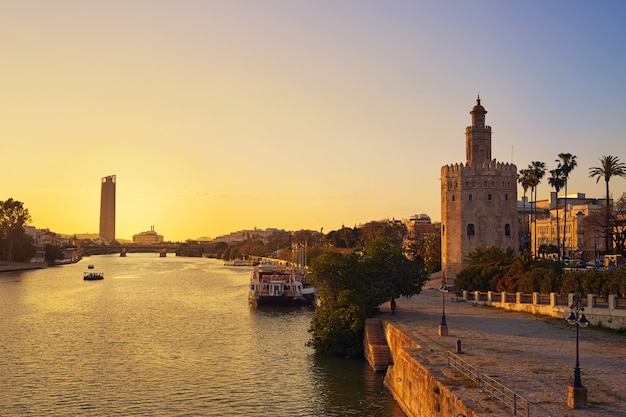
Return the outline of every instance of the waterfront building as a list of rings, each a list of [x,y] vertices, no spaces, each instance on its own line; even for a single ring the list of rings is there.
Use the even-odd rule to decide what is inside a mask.
[[[517,167],[511,163],[501,163],[491,158],[491,127],[485,124],[485,116],[487,112],[478,97],[475,105],[470,112],[473,125],[466,127],[466,162],[446,165],[441,168],[441,210],[442,270],[446,277],[453,278],[464,266],[464,261],[469,253],[480,247],[495,246],[504,248],[509,247],[517,251],[519,246],[517,190]]]
[[[580,259],[587,262],[596,259],[601,259],[600,254],[605,252],[604,221],[604,216],[606,208],[606,198],[587,198],[584,193],[574,193],[557,197],[556,192],[551,192],[549,199],[541,200],[536,202],[538,214],[535,225],[531,223],[531,243],[533,252],[541,256],[546,246],[557,246],[557,236],[563,259]],[[548,255],[557,259],[557,253]],[[557,232],[557,215],[558,217],[558,228]],[[563,231],[565,225],[565,235]]]
[[[150,231],[145,231],[138,234],[133,235],[133,243],[145,244],[162,243],[164,240],[162,235],[158,235],[155,231],[152,225]]]
[[[100,218],[99,236],[110,243],[115,241],[115,230],[116,214],[115,210],[116,204],[116,176],[114,175],[102,177],[101,186],[101,195]]]

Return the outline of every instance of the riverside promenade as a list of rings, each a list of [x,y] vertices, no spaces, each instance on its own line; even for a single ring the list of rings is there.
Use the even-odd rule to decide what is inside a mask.
[[[47,268],[47,265],[45,262],[29,263],[12,262],[0,261],[0,272],[14,271],[18,271]]]
[[[504,416],[513,414],[504,410],[485,393],[465,382],[464,377],[448,367],[447,352],[456,352],[457,340],[461,341],[461,358],[523,397],[530,401],[530,415],[534,417],[626,417],[626,336],[591,326],[579,329],[579,352],[582,384],[588,389],[588,405],[586,409],[573,410],[567,407],[567,387],[572,384],[576,357],[575,328],[564,320],[476,305],[470,302],[458,301],[452,291],[446,294],[445,311],[448,336],[438,336],[438,326],[441,322],[443,307],[442,293],[438,289],[441,283],[440,278],[432,278],[418,295],[397,300],[395,314],[390,314],[388,303],[382,311],[381,318],[390,322],[420,346],[416,358],[424,366],[443,376],[444,381],[452,391],[471,404],[471,408],[480,416]]]

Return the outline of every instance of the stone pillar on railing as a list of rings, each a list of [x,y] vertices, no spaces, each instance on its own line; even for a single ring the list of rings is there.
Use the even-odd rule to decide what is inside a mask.
[[[490,305],[491,305],[491,304],[493,300],[493,293],[492,291],[488,291],[487,294],[487,304]]]
[[[608,306],[610,310],[612,309],[616,309],[617,307],[617,295],[615,294],[609,294],[608,299]]]
[[[587,308],[595,308],[596,306],[596,295],[594,294],[588,294],[587,297]]]
[[[522,293],[520,292],[516,292],[516,304],[521,304],[522,300]]]
[[[538,292],[533,292],[532,295],[532,301],[533,305],[537,305],[540,304],[540,297]]]
[[[502,291],[501,294],[501,303],[506,303],[507,301],[507,295],[506,291]]]
[[[555,306],[557,305],[557,293],[552,292],[551,294],[550,292],[550,306],[554,307]]]
[[[574,304],[574,298],[575,294],[573,293],[568,293],[568,308]]]
[[[468,292],[467,290],[463,290],[462,293],[463,300],[466,301],[468,300]]]
[[[474,294],[474,302],[478,302],[480,299],[480,291],[475,291]]]

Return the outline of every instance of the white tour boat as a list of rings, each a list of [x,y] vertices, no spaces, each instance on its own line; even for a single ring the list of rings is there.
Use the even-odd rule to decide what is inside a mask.
[[[315,306],[316,300],[316,289],[308,284],[307,279],[306,271],[297,269],[296,267],[284,264],[274,260],[262,260],[254,269],[251,275],[248,299],[249,303],[255,306],[272,305],[310,305]]]

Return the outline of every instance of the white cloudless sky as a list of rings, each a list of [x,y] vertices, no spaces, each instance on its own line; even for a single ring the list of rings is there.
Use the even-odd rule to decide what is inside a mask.
[[[533,161],[543,161],[552,170],[560,152],[575,154],[579,166],[569,175],[568,192],[583,192],[589,197],[604,197],[604,185],[587,176],[603,155],[614,155],[626,163],[626,3],[622,1],[366,1],[161,1],[135,0],[99,2],[26,0],[0,2],[0,200],[12,198],[23,202],[33,216],[33,225],[62,233],[98,232],[101,177],[117,175],[117,238],[128,239],[154,225],[156,232],[173,241],[224,234],[243,229],[275,227],[290,230],[308,229],[329,231],[370,221],[424,213],[440,221],[440,170],[442,165],[465,162],[465,127],[471,124],[469,113],[479,93],[492,131],[492,158],[524,168]],[[615,199],[626,192],[626,179],[616,178],[610,184]],[[539,187],[539,198],[547,198],[551,190],[545,179]]]

